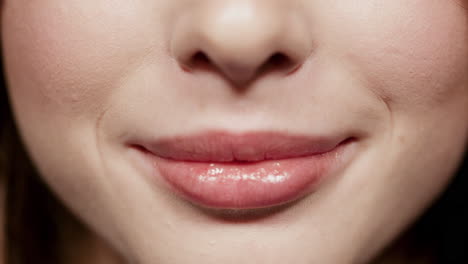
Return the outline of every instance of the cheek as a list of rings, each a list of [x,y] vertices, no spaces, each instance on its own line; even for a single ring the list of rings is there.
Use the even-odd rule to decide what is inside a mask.
[[[364,82],[388,107],[390,130],[393,140],[388,140],[386,152],[390,154],[389,149],[395,150],[393,158],[399,167],[409,170],[401,175],[414,175],[401,180],[410,188],[417,186],[421,191],[443,186],[451,175],[462,152],[468,138],[468,32],[467,11],[453,1],[425,0],[405,0],[406,4],[399,0],[382,2],[384,13],[368,14],[364,15],[365,19],[355,21],[352,28],[346,28],[348,41],[342,46],[344,61],[349,62],[354,71]],[[430,176],[432,181],[421,184]]]
[[[136,62],[156,44],[144,36],[158,37],[157,27],[148,26],[148,21],[143,20],[143,8],[132,1],[118,5],[111,5],[113,1],[104,0],[92,1],[70,1],[65,4],[61,1],[54,0],[40,1],[20,1],[6,1],[3,11],[3,19],[2,24],[4,49],[8,51],[5,56],[10,85],[13,89],[12,93],[29,105],[34,105],[42,110],[72,113],[93,111],[105,104],[112,91],[118,88],[126,73],[137,67]]]
[[[466,99],[467,91],[468,52],[467,37],[468,27],[466,11],[453,1],[418,0],[406,1],[405,5],[398,0],[383,3],[381,8],[386,13],[360,11],[365,19],[356,19],[360,16],[350,19],[352,27],[343,29],[346,33],[342,42],[347,44],[340,47],[345,51],[344,56],[346,61],[351,61],[356,71],[370,86],[378,94],[396,111],[420,110],[424,111],[461,97]]]

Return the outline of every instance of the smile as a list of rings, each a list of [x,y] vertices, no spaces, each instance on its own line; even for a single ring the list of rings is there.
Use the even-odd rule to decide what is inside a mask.
[[[323,180],[329,177],[349,160],[353,138],[292,136],[273,132],[247,133],[239,135],[223,132],[209,132],[190,136],[167,138],[138,145],[152,163],[155,177],[162,177],[175,194],[192,203],[203,207],[223,209],[248,209],[270,207],[291,202],[315,191]]]

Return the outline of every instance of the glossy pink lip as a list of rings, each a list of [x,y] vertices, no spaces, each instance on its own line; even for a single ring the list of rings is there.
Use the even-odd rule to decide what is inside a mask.
[[[295,200],[315,190],[324,178],[344,163],[343,152],[352,140],[348,138],[337,138],[294,136],[271,132],[257,133],[234,134],[219,132],[212,132],[186,137],[173,137],[141,145],[153,162],[156,174],[162,176],[174,192],[190,202],[204,207],[215,208],[249,209],[275,206]]]

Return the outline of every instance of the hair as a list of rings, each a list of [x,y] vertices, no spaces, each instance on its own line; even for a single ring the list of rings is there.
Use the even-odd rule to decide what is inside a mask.
[[[4,242],[4,263],[15,264],[38,263],[58,263],[58,230],[60,222],[59,211],[66,212],[64,208],[52,194],[38,176],[34,167],[25,150],[14,122],[13,114],[8,102],[8,97],[3,74],[3,67],[0,66],[0,79],[1,83],[0,92],[0,182],[4,184],[0,188],[4,188],[4,212],[0,213],[0,217],[5,217]]]
[[[9,102],[4,75],[3,67],[0,62],[0,195],[3,187],[5,194],[5,208],[0,217],[5,217],[4,242],[4,262],[10,264],[22,264],[39,263],[60,264],[61,241],[66,242],[61,234],[64,222],[79,222],[53,194],[39,176],[32,162],[28,156],[17,129]],[[421,217],[404,232],[397,241],[405,241],[404,254],[410,259],[417,259],[421,257],[430,258],[432,263],[463,263],[468,262],[468,176],[467,168],[468,159],[466,151],[458,171],[446,190],[442,194]]]

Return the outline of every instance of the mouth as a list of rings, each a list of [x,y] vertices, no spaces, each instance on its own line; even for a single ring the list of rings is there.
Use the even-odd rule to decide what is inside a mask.
[[[350,150],[357,138],[351,137],[315,137],[268,132],[261,132],[238,134],[215,131],[194,135],[165,138],[150,142],[145,142],[131,145],[144,153],[152,165],[154,177],[162,177],[167,185],[178,197],[203,208],[222,209],[250,209],[271,208],[294,202],[316,191],[323,181],[333,175],[349,161],[352,155]]]

